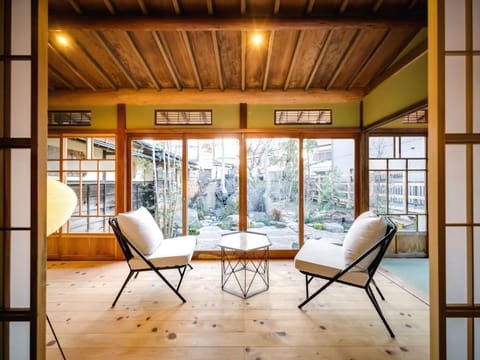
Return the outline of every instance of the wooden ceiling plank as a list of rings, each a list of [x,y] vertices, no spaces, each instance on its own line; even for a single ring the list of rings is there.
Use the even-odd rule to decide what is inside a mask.
[[[128,32],[125,32],[127,40],[129,44],[132,48],[133,49],[135,54],[141,63],[144,69],[147,74],[157,90],[158,90],[162,89],[159,83],[148,64],[145,58],[144,58],[135,41],[132,33],[127,31]]]
[[[246,31],[242,31],[241,34],[241,90],[244,91],[246,90]]]
[[[177,89],[182,91],[182,86],[178,77],[178,73],[171,56],[170,52],[165,44],[166,44],[163,34],[153,31],[152,35],[163,58],[166,64],[168,69]]]
[[[305,14],[310,15],[312,13],[315,2],[315,0],[309,0],[305,11]]]
[[[244,15],[246,12],[246,0],[241,0],[240,5],[240,11],[241,15]]]
[[[313,67],[306,85],[304,90],[309,90],[309,89],[317,71],[325,55],[326,51],[327,48],[332,36],[332,30],[329,30],[326,36],[326,38],[318,56],[315,63],[314,67]]]
[[[340,3],[339,11],[338,9],[339,14],[344,14],[344,11],[345,13],[347,7],[348,7],[349,0],[343,0],[341,4]]]
[[[286,78],[284,85],[283,90],[287,90],[288,89],[292,74],[296,64],[298,58],[298,54],[304,38],[304,31],[302,30],[301,29],[297,38],[295,47]]]
[[[237,89],[221,92],[216,89],[205,89],[201,92],[196,89],[185,89],[181,92],[174,89],[163,88],[161,97],[156,89],[143,89],[139,90],[129,89],[121,89],[117,91],[100,91],[96,93],[86,90],[68,91],[57,91],[49,95],[49,106],[54,107],[71,106],[73,97],[77,106],[112,105],[123,103],[135,105],[155,105],[164,104],[168,105],[187,104],[228,104],[237,103],[260,104],[294,104],[299,105],[307,103],[348,103],[361,101],[364,95],[364,91],[356,89],[351,91],[335,90],[312,89],[308,91],[293,89],[286,92],[281,89],[270,89],[267,93],[259,89],[251,89],[244,91]]]
[[[215,56],[217,72],[218,76],[219,86],[220,90],[223,91],[225,90],[224,84],[223,73],[222,65],[221,61],[219,48],[218,43],[216,30],[211,33],[212,35],[213,47]]]
[[[116,12],[115,8],[113,4],[110,0],[104,0],[104,3],[110,13],[110,14],[114,15]]]
[[[146,5],[144,0],[137,0],[137,2],[143,14],[146,15],[148,14],[148,9]]]
[[[273,12],[274,15],[278,15],[280,8],[280,4],[281,0],[275,0]]]
[[[283,30],[300,30],[329,29],[342,27],[348,29],[368,28],[372,29],[407,28],[426,26],[427,18],[396,18],[364,17],[360,18],[346,17],[306,17],[302,18],[284,17],[249,17],[225,18],[208,16],[200,17],[163,17],[150,15],[144,16],[136,16],[118,15],[105,17],[97,16],[75,16],[64,14],[50,14],[49,19],[49,29],[54,30],[60,29],[67,30],[79,29],[102,30],[143,31],[211,31],[215,30],[228,31],[248,31],[254,29],[260,31]]]
[[[359,29],[355,34],[350,43],[348,47],[344,53],[333,74],[328,83],[325,90],[329,90],[332,86],[338,76],[343,68],[346,62],[355,48],[363,33],[363,29]]]
[[[69,69],[73,73],[93,91],[97,91],[97,90],[94,85],[89,82],[78,70],[73,63],[60,52],[49,42],[48,45],[49,49],[57,56],[61,59],[61,60]]]
[[[269,38],[269,42],[268,46],[266,63],[264,77],[263,83],[262,90],[265,91],[267,90],[269,71],[269,70],[271,62],[271,57],[273,50],[273,44],[275,35],[275,31],[271,31]]]
[[[82,15],[83,13],[83,11],[79,5],[75,0],[68,0],[68,2],[72,7],[77,14]]]
[[[385,70],[385,71],[378,76],[373,78],[373,79],[368,85],[366,89],[367,93],[371,92],[374,89],[381,83],[388,78],[394,75],[402,70],[422,56],[427,53],[428,47],[427,40],[425,40],[414,48],[407,54]]]
[[[114,53],[110,46],[106,40],[100,32],[97,31],[93,32],[93,33],[96,38],[107,52],[111,58],[115,63],[133,87],[138,91],[139,87],[132,77],[122,64],[118,58]]]
[[[75,87],[66,79],[55,69],[50,65],[48,67],[49,72],[52,74],[61,82],[68,88],[71,90],[75,90]]]
[[[383,0],[376,0],[372,8],[372,12],[374,13],[378,13],[377,12],[383,4]]]
[[[198,68],[194,55],[190,41],[187,31],[181,31],[181,34],[183,38],[192,67],[197,84],[199,90],[203,90],[203,88]]]
[[[78,42],[71,36],[70,37],[72,42],[74,46],[78,48],[78,49],[89,61],[92,64],[102,77],[110,86],[113,90],[118,90],[118,87],[108,75],[105,71],[98,63],[90,53]]]
[[[360,66],[359,66],[355,72],[353,72],[351,77],[347,84],[347,90],[351,89],[354,83],[362,72],[370,63],[375,57],[379,50],[385,42],[391,32],[391,30],[387,30],[383,36],[377,44],[372,50],[364,59],[364,60]]]
[[[410,10],[417,4],[418,0],[411,0],[407,8],[409,10]]]
[[[175,13],[176,15],[180,15],[181,14],[181,10],[178,0],[172,0],[172,4],[174,8]]]

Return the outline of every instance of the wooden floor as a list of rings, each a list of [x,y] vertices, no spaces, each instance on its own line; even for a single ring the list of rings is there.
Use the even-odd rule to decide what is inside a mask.
[[[188,301],[184,305],[154,274],[144,273],[130,282],[114,309],[110,305],[129,270],[124,262],[48,262],[47,312],[68,359],[135,359],[230,360],[335,359],[429,359],[429,307],[378,272],[375,279],[387,299],[379,302],[397,337],[392,340],[363,290],[339,285],[331,287],[301,310],[296,307],[304,297],[304,277],[293,267],[293,261],[270,261],[270,288],[267,292],[245,299],[223,292],[220,285],[220,263],[216,261],[194,261],[184,280],[181,291]],[[51,332],[47,331],[47,359],[62,359]],[[169,277],[177,274],[172,271]]]

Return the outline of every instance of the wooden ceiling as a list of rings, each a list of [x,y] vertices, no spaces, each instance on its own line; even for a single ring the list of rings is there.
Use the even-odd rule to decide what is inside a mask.
[[[418,37],[426,32],[427,0],[49,0],[49,34],[48,38],[49,74],[49,101],[51,105],[104,103],[239,103],[297,103],[358,101],[386,78],[425,53],[427,48],[426,39],[419,42]],[[260,35],[262,42],[256,46],[253,42],[254,34]],[[68,44],[62,44],[59,37],[65,38]]]

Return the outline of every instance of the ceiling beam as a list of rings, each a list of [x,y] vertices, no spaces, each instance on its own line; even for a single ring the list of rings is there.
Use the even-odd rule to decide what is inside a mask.
[[[306,14],[309,15],[312,13],[315,2],[315,0],[309,0],[305,11]]]
[[[217,33],[218,32],[215,31],[211,32],[212,36],[213,48],[215,56],[217,72],[218,75],[219,87],[222,92],[225,88],[224,85],[223,72],[218,42],[217,37]]]
[[[242,30],[241,35],[241,85],[241,90],[244,91],[246,90],[246,32]]]
[[[203,90],[203,86],[201,80],[197,64],[192,48],[188,34],[186,31],[181,31],[181,34],[183,38],[186,48],[192,67],[197,84],[199,90]]]
[[[48,71],[61,82],[68,88],[71,90],[75,90],[75,87],[66,79],[55,69],[50,65],[48,67]]]
[[[343,14],[345,12],[347,7],[348,7],[349,0],[343,0],[340,6],[338,12],[340,13],[338,14]]]
[[[137,0],[139,6],[143,14],[146,15],[148,14],[148,9],[144,1],[145,0]]]
[[[271,62],[271,57],[273,48],[273,44],[275,35],[275,31],[270,32],[267,54],[266,63],[262,89],[263,91],[267,90],[268,82],[269,70]]]
[[[201,91],[194,89],[185,89],[181,91],[165,88],[160,92],[154,89],[143,89],[139,90],[127,89],[121,89],[117,91],[102,91],[92,92],[87,90],[69,91],[70,90],[49,92],[49,107],[114,105],[121,103],[135,105],[153,105],[166,104],[170,105],[191,104],[197,104],[201,105],[242,103],[255,104],[270,104],[274,103],[283,104],[326,103],[348,103],[361,101],[364,95],[363,91],[355,89],[350,91],[340,90],[334,90],[326,91],[322,89],[314,89],[308,91],[291,89],[287,91],[276,89],[265,92],[260,89],[250,89],[246,91],[235,89],[222,92],[217,89],[205,89]]]
[[[411,27],[417,27],[426,26],[426,18],[400,18],[396,19],[372,18],[313,17],[301,18],[287,18],[283,17],[257,18],[241,17],[237,18],[205,17],[163,17],[150,15],[138,16],[117,15],[113,16],[76,16],[61,14],[50,14],[49,19],[49,30],[76,30],[80,29],[101,30],[148,31],[212,31],[216,30],[223,31],[248,31],[254,29],[261,31],[284,30],[299,30],[328,29],[342,27],[347,29],[370,28]]]
[[[72,7],[77,14],[82,15],[83,13],[83,11],[79,5],[75,0],[67,0],[68,2]]]
[[[115,8],[113,4],[110,0],[104,0],[104,3],[110,13],[110,14],[114,15],[116,12]]]
[[[372,8],[372,12],[375,13],[378,11],[383,4],[383,0],[376,0]]]
[[[309,90],[309,89],[317,71],[324,57],[328,46],[332,36],[332,31],[330,30],[327,34],[324,42],[317,58],[314,66],[310,74],[305,87],[305,90]]]

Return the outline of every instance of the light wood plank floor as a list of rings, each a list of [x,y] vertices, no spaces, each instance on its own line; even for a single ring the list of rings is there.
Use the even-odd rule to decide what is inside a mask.
[[[125,262],[49,262],[47,274],[47,312],[68,359],[139,359],[226,360],[339,359],[429,359],[429,307],[380,273],[375,276],[377,282],[387,300],[379,302],[397,337],[392,340],[363,290],[336,284],[300,310],[296,307],[304,298],[304,277],[293,267],[293,261],[270,261],[270,290],[245,300],[222,291],[220,284],[220,263],[216,261],[194,261],[184,280],[181,291],[188,301],[184,305],[154,274],[144,273],[131,280],[114,309],[110,306],[128,271]],[[62,359],[51,332],[47,330],[47,359]],[[172,271],[169,277],[177,274]]]

